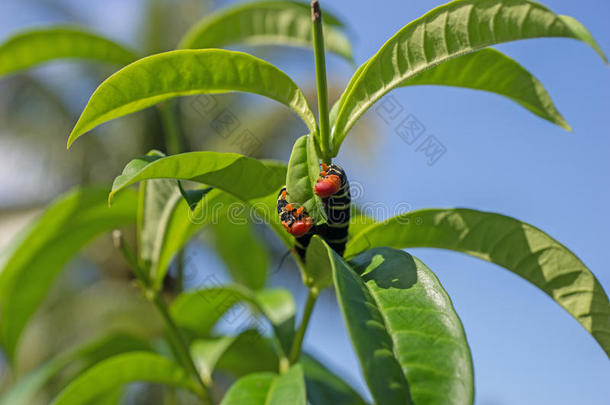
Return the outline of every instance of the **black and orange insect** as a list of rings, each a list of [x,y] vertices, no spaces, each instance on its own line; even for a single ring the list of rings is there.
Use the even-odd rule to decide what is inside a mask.
[[[340,166],[333,164],[330,165],[322,164],[322,169],[320,176],[314,188],[314,192],[322,198],[327,216],[327,223],[320,226],[316,231],[339,255],[343,255],[348,236],[348,230],[350,218],[351,202],[350,188],[345,172]]]
[[[314,187],[314,191],[323,201],[328,222],[319,226],[314,226],[313,221],[303,207],[296,207],[287,201],[285,186],[279,193],[277,203],[277,209],[281,222],[287,232],[295,236],[295,250],[304,261],[307,247],[313,235],[318,234],[341,256],[344,252],[348,234],[351,200],[349,183],[343,169],[335,164],[327,165],[322,163],[320,175]]]

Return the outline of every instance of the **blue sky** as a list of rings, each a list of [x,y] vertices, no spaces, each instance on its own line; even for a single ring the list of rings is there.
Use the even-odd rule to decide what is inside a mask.
[[[540,39],[502,45],[498,48],[517,60],[541,80],[573,130],[572,134],[535,116],[509,100],[485,93],[451,88],[413,87],[391,93],[407,114],[413,114],[448,150],[432,167],[426,163],[426,158],[394,133],[391,126],[379,120],[378,143],[368,162],[361,162],[348,136],[339,160],[351,177],[367,186],[360,202],[408,203],[413,209],[432,207],[465,207],[508,214],[541,228],[574,251],[597,276],[606,290],[610,290],[609,208],[610,140],[607,133],[610,126],[610,70],[588,46],[569,39]],[[419,249],[413,250],[438,276],[451,297],[464,324],[474,357],[477,405],[538,404],[607,404],[610,397],[610,364],[604,352],[580,325],[543,293],[504,269],[457,253]],[[383,2],[321,0],[323,9],[327,6],[349,24],[354,42],[356,59],[359,64],[372,55],[386,39],[411,20],[443,2],[387,0]],[[323,355],[357,387],[365,389],[339,313],[329,294],[325,294],[315,313],[304,347]],[[587,26],[606,53],[610,53],[609,1],[584,1],[550,0],[543,2],[557,13],[574,16]],[[18,27],[48,20],[46,14],[14,15],[9,12],[17,2],[9,2],[0,7],[1,36]],[[122,3],[127,13],[115,13],[116,19],[99,19],[95,28],[119,38],[130,35],[131,4]],[[352,70],[343,62],[331,56],[329,70],[346,81]],[[281,67],[298,78],[313,65],[313,55],[310,66],[297,66],[283,60]],[[98,3],[88,11],[92,24],[97,12],[121,2],[112,0]],[[367,115],[376,120],[374,111]]]

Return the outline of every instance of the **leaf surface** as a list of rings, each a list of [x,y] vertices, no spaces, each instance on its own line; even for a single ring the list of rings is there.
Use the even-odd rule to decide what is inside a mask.
[[[156,354],[144,352],[132,352],[115,356],[100,363],[83,374],[64,389],[53,401],[51,405],[72,405],[87,404],[98,396],[129,383],[136,382],[148,382],[164,384],[185,389],[198,394],[201,390],[196,381],[192,379],[184,369],[171,360]]]
[[[19,33],[11,37],[0,45],[0,77],[5,75],[37,66],[46,62],[61,59],[83,59],[109,63],[123,66],[135,61],[138,56],[130,50],[104,37],[88,32],[76,27],[47,27],[49,28],[34,29]]]
[[[332,133],[335,155],[346,135],[362,114],[384,95],[416,75],[453,58],[493,45],[515,40],[545,37],[561,37],[577,39],[587,43],[606,61],[604,54],[584,26],[571,17],[557,15],[544,6],[529,0],[457,0],[436,8],[405,26],[386,42],[376,54],[358,69],[348,84],[341,103],[333,114],[336,118]]]
[[[267,166],[259,160],[234,153],[227,153],[207,151],[189,152],[165,157],[149,155],[137,158],[129,162],[125,167],[122,174],[115,179],[109,199],[113,198],[116,193],[128,186],[143,180],[156,179],[173,179],[193,181],[209,185],[227,192],[244,201],[259,197],[265,196],[279,189],[283,183],[282,170],[278,171],[272,166]]]
[[[281,45],[313,48],[311,21],[311,11],[309,5],[303,3],[290,1],[258,1],[225,8],[204,18],[190,29],[181,41],[179,48],[219,48],[234,44],[261,45]],[[325,44],[326,49],[352,62],[352,52],[349,40],[342,31],[342,25],[338,19],[325,11],[323,15]]]
[[[143,58],[125,67],[108,78],[95,90],[68,139],[68,147],[79,137],[102,123],[127,115],[175,97],[200,94],[223,93],[239,91],[262,95],[277,101],[291,108],[305,123],[313,133],[316,129],[316,121],[301,90],[285,73],[269,63],[245,53],[215,49],[203,50],[179,50],[162,53]]]
[[[380,246],[387,246],[401,249],[412,247],[441,248],[462,252],[499,265],[522,277],[549,295],[582,325],[595,338],[606,353],[610,356],[610,305],[607,295],[594,275],[577,256],[564,246],[536,227],[513,218],[498,214],[466,209],[427,209],[407,213],[370,226],[347,243],[346,257],[352,256],[365,249]]]
[[[376,402],[387,404],[423,403],[430,404],[471,404],[473,400],[473,374],[470,353],[462,325],[448,296],[435,276],[423,263],[404,252],[386,248],[379,248],[366,251],[352,260],[349,265],[332,252],[333,274],[337,296],[349,333],[361,363],[365,378]]]
[[[3,255],[3,261],[0,265],[0,342],[9,359],[13,360],[20,335],[28,321],[43,300],[56,277],[62,270],[70,259],[95,237],[109,231],[135,222],[137,201],[135,193],[126,193],[119,198],[113,208],[108,207],[106,201],[107,190],[98,188],[84,188],[74,190],[60,197],[54,202],[33,222],[15,245]]]

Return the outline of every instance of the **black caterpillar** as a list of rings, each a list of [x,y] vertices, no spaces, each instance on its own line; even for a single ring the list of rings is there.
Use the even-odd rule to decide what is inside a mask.
[[[296,208],[286,200],[286,187],[282,188],[278,196],[277,209],[281,221],[286,231],[295,236],[295,250],[304,261],[306,249],[313,235],[318,233],[340,256],[344,253],[347,240],[350,215],[351,198],[349,184],[344,170],[336,164],[327,165],[322,163],[322,170],[313,191],[322,198],[328,220],[325,224],[318,226],[313,226],[313,220],[302,207]]]

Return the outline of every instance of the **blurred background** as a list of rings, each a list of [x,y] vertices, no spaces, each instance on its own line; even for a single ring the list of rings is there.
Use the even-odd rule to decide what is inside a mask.
[[[572,134],[533,115],[508,100],[486,93],[443,87],[412,87],[394,91],[356,125],[337,160],[356,186],[355,203],[368,204],[385,203],[387,208],[377,213],[381,218],[411,209],[434,207],[467,207],[509,215],[539,227],[574,251],[595,274],[606,290],[610,290],[609,208],[610,204],[609,70],[592,50],[575,40],[541,39],[503,45],[498,48],[515,59],[540,79],[573,129]],[[608,404],[610,393],[610,364],[602,349],[580,325],[539,290],[502,268],[453,252],[413,249],[412,253],[421,258],[440,278],[464,323],[474,360],[477,405],[533,404]],[[77,184],[109,184],[130,159],[154,148],[166,150],[159,118],[152,109],[104,125],[66,151],[67,134],[96,86],[115,69],[85,62],[58,62],[0,80],[0,249],[54,198]],[[96,241],[69,265],[26,330],[19,354],[19,376],[59,351],[98,334],[106,328],[158,335],[162,326],[148,304],[131,287],[127,267],[106,236]],[[113,0],[82,2],[75,0],[1,0],[0,5],[0,41],[23,28],[61,23],[83,25],[145,54],[170,50],[193,23],[210,11],[236,2],[193,0]],[[238,152],[257,157],[287,160],[294,139],[306,132],[303,124],[284,107],[259,97],[230,95],[182,98],[178,106],[188,149]],[[399,28],[442,2],[389,0],[382,2],[337,0],[320,2],[348,24],[357,64],[364,62]],[[317,305],[304,347],[324,360],[368,398],[356,357],[353,353],[332,291],[326,290]],[[544,0],[555,13],[572,15],[586,25],[606,53],[610,52],[609,1]],[[307,50],[238,47],[280,66],[308,93],[311,106],[315,105],[313,52]],[[222,259],[215,254],[210,236],[205,232],[188,246],[187,288],[196,286],[212,274],[221,280],[228,279]],[[272,233],[259,229],[270,247],[270,284],[293,289],[300,307],[306,298],[298,273],[291,261],[280,262],[284,252]],[[214,129],[215,111],[227,111],[257,139],[247,146]],[[435,155],[426,154],[418,144],[407,144],[394,129],[405,119],[415,120],[422,129],[419,140],[432,139],[438,147]],[[338,97],[354,69],[338,57],[328,55],[331,102]],[[7,369],[0,358],[0,391],[10,380]],[[143,396],[129,403],[151,403]]]

